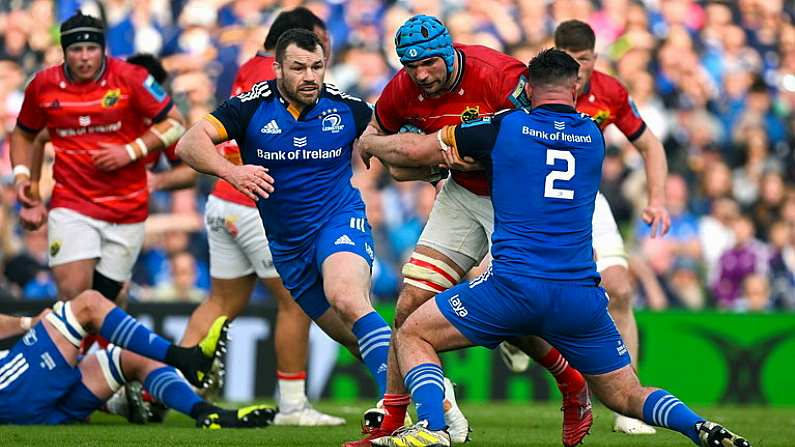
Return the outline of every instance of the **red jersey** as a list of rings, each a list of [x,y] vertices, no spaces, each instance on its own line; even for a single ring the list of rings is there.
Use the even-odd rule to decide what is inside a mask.
[[[268,53],[258,52],[255,56],[247,61],[240,67],[232,87],[232,97],[251,89],[256,82],[274,79],[275,75],[273,68],[274,57]],[[254,208],[256,203],[237,190],[233,186],[223,179],[218,179],[211,194],[224,200]],[[227,160],[238,165],[242,164],[239,148],[234,141],[229,141],[218,146]]]
[[[583,91],[577,98],[576,109],[591,116],[603,131],[609,124],[615,124],[624,135],[631,141],[637,139],[647,127],[640,116],[634,103],[631,99],[626,89],[619,80],[607,74],[594,70],[588,83]]]
[[[427,134],[434,132],[446,125],[452,125],[490,115],[504,109],[510,109],[527,105],[524,90],[526,82],[526,67],[522,62],[488,47],[477,45],[454,45],[461,57],[459,72],[452,74],[458,78],[453,88],[439,97],[425,97],[403,68],[387,85],[375,105],[375,116],[380,126],[387,132],[397,133],[403,125],[410,124],[417,127]],[[452,171],[452,176],[458,184],[479,195],[489,195],[488,182],[483,171],[470,172]]]
[[[51,208],[65,207],[96,219],[114,223],[136,223],[146,219],[148,212],[148,194],[145,161],[141,159],[117,170],[106,172],[95,167],[90,154],[103,150],[105,145],[125,145],[142,134],[142,118],[156,122],[165,117],[172,105],[171,99],[144,68],[107,56],[104,71],[97,80],[84,83],[73,83],[66,74],[64,64],[48,68],[37,73],[26,89],[24,100],[17,122],[21,129],[34,133],[47,127],[55,152],[54,174],[55,184],[50,204]]]

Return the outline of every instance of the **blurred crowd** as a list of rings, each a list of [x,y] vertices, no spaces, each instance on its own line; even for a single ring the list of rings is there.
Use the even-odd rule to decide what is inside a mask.
[[[144,51],[160,56],[170,74],[169,87],[190,123],[197,121],[228,95],[238,66],[261,48],[269,23],[279,11],[303,4],[327,22],[334,51],[327,79],[349,93],[374,101],[399,67],[392,40],[396,29],[415,12],[442,17],[456,42],[487,45],[527,61],[540,49],[549,47],[556,23],[574,18],[589,22],[597,34],[598,68],[623,80],[647,125],[664,142],[671,173],[666,190],[673,223],[669,236],[652,240],[638,215],[645,202],[645,186],[642,158],[618,131],[609,129],[602,188],[610,203],[626,241],[640,306],[656,309],[673,308],[755,311],[795,308],[795,19],[793,1],[778,0],[697,1],[693,0],[399,0],[307,0],[2,0],[0,7],[0,169],[3,185],[0,212],[0,299],[47,299],[57,294],[46,265],[48,245],[45,230],[24,233],[16,223],[17,208],[8,159],[8,139],[20,107],[25,83],[36,70],[62,61],[57,25],[77,8],[105,19],[109,54],[121,57]],[[206,295],[209,282],[207,243],[201,216],[213,179],[203,177],[196,188],[172,193],[159,192],[154,181],[146,241],[128,293],[133,300],[198,301]],[[355,159],[355,185],[362,190],[377,245],[373,289],[378,300],[394,300],[399,286],[399,269],[413,248],[434,202],[435,190],[429,183],[393,183],[377,164],[368,171]],[[264,290],[257,289],[255,299],[267,300]]]

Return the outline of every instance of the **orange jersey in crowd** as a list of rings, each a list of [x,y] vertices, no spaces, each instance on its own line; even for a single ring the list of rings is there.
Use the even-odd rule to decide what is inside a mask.
[[[630,141],[634,141],[642,134],[646,127],[628,93],[625,87],[616,78],[601,72],[594,70],[590,79],[584,90],[577,98],[576,109],[591,116],[603,131],[609,124],[615,124],[619,129]]]
[[[55,152],[54,175],[55,185],[50,204],[51,209],[61,207],[71,209],[89,217],[113,223],[136,223],[146,219],[148,212],[148,194],[145,161],[141,159],[117,170],[105,172],[95,167],[91,155],[109,145],[123,145],[133,141],[142,134],[141,118],[156,122],[164,118],[172,106],[171,99],[144,68],[108,56],[105,60],[106,65],[99,79],[84,83],[75,83],[66,74],[64,64],[48,68],[37,73],[25,90],[25,97],[17,122],[21,129],[35,134],[47,127]]]
[[[461,55],[461,67],[458,73],[453,73],[458,79],[451,90],[438,97],[432,98],[423,96],[421,89],[414,83],[403,68],[387,85],[375,105],[375,116],[380,126],[389,133],[397,133],[403,125],[409,124],[415,126],[427,134],[438,130],[445,125],[452,125],[490,115],[504,109],[510,109],[527,105],[524,90],[526,82],[526,67],[522,62],[488,47],[476,45],[455,45],[457,53]],[[484,171],[468,172],[453,171],[452,175],[457,183],[478,195],[489,195],[489,187]]]
[[[247,61],[240,67],[232,87],[232,97],[250,89],[254,84],[261,81],[275,79],[275,74],[273,67],[274,58],[270,53],[258,52],[255,56]],[[211,194],[227,201],[251,207],[256,207],[254,202],[223,179],[218,179]],[[227,160],[238,165],[242,164],[239,148],[235,141],[229,141],[218,146]]]

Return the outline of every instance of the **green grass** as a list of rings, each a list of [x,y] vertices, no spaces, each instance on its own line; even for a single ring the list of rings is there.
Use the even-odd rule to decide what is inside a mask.
[[[318,428],[270,427],[263,430],[232,430],[204,431],[193,428],[192,421],[186,417],[172,412],[163,425],[132,426],[117,417],[96,413],[89,424],[54,427],[0,427],[0,447],[37,445],[53,447],[78,446],[134,446],[139,447],[162,446],[186,446],[191,447],[224,445],[291,446],[338,446],[344,441],[359,438],[359,417],[368,404],[360,403],[324,403],[317,406],[323,410],[346,417],[350,423],[342,427]],[[555,404],[528,404],[486,403],[463,405],[463,410],[469,417],[474,430],[470,446],[560,446],[560,412]],[[724,424],[749,438],[755,447],[795,446],[795,408],[725,407],[700,407],[695,409],[706,417]],[[593,431],[586,439],[585,447],[618,446],[687,446],[692,444],[679,434],[662,429],[654,436],[633,437],[611,432],[612,414],[602,407],[596,407]]]

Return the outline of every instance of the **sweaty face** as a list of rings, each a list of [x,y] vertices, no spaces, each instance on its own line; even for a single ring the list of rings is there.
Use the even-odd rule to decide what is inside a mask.
[[[407,63],[404,65],[408,75],[412,80],[422,91],[425,96],[432,96],[441,94],[444,90],[447,79],[447,68],[442,57],[432,57],[418,61]]]
[[[563,50],[580,64],[578,76],[578,91],[581,91],[589,81],[595,66],[596,56],[593,50],[572,51],[565,49]]]
[[[318,46],[314,51],[305,50],[292,43],[287,48],[282,62],[276,64],[277,81],[282,94],[292,103],[305,106],[314,104],[319,96],[325,73],[325,61],[322,47]]]
[[[95,43],[78,43],[69,46],[66,50],[65,59],[70,72],[78,81],[83,82],[88,81],[94,78],[101,66],[103,54],[101,46]]]

